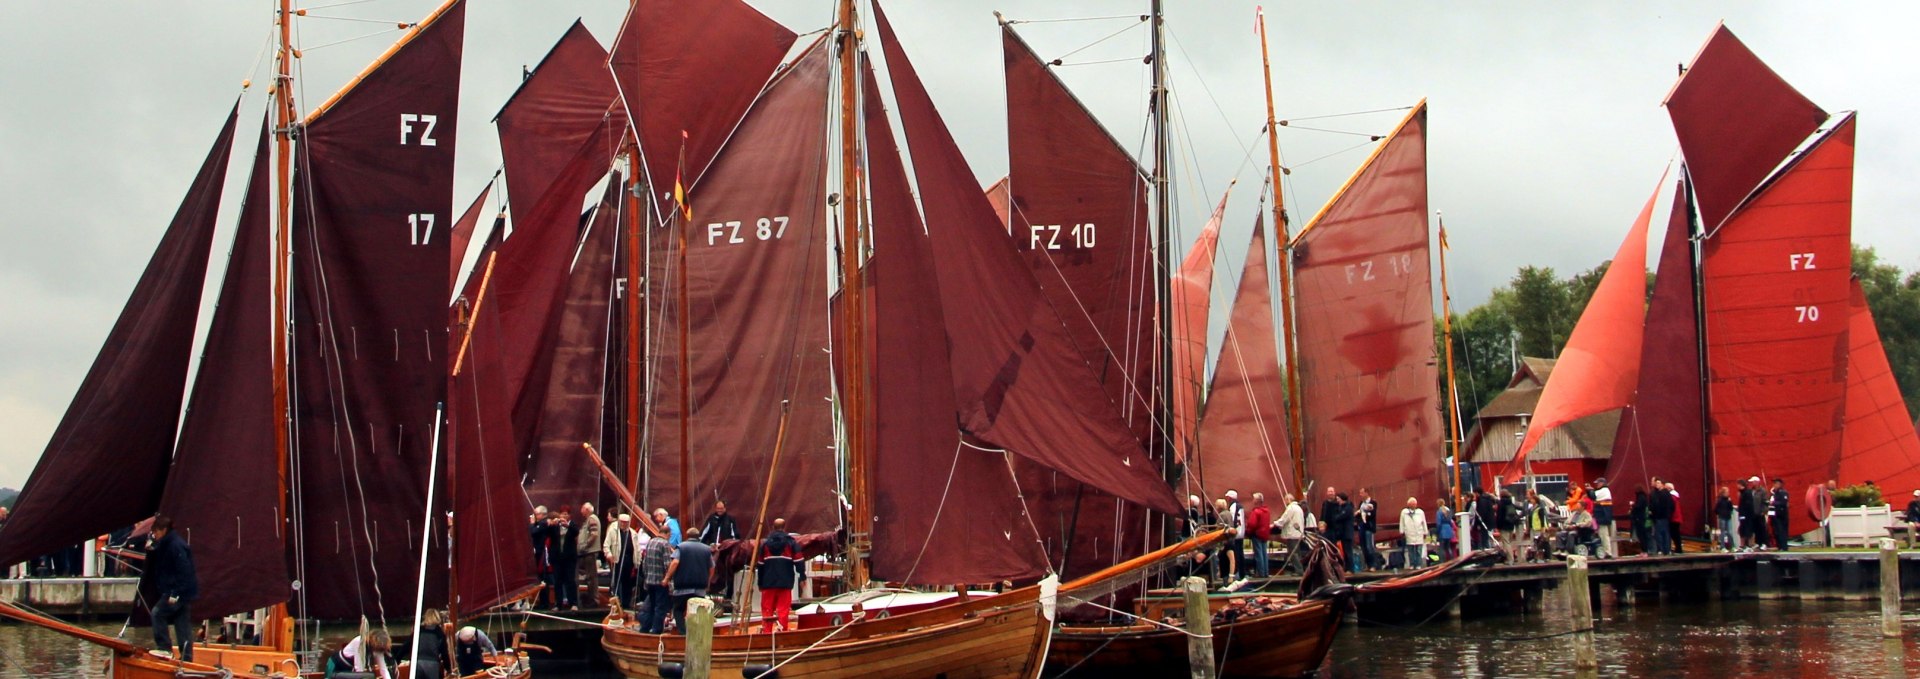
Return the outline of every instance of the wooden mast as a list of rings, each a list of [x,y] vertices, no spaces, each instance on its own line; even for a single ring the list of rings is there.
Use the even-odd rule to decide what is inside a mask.
[[[1436,210],[1440,246],[1438,256],[1440,272],[1443,307],[1442,319],[1445,348],[1448,400],[1450,416],[1448,426],[1452,433],[1449,440],[1452,465],[1454,506],[1459,507],[1462,500],[1461,493],[1460,445],[1463,438],[1463,423],[1460,416],[1453,352],[1453,339],[1451,331],[1451,301],[1446,258],[1448,249],[1444,226],[1444,220]]]
[[[862,277],[859,262],[864,246],[860,207],[860,161],[858,116],[859,52],[855,0],[838,0],[841,158],[841,192],[838,206],[841,214],[842,242],[840,257],[843,329],[843,362],[845,372],[841,408],[847,445],[849,512],[848,576],[852,589],[864,589],[870,580],[867,559],[871,551],[872,500],[869,453],[864,435],[865,389]]]
[[[288,374],[290,367],[287,342],[291,248],[290,244],[292,161],[292,132],[299,118],[293,96],[291,60],[293,56],[291,25],[293,14],[290,0],[280,0],[278,18],[278,45],[275,80],[272,87],[274,122],[272,128],[275,141],[275,202],[277,209],[274,238],[276,245],[273,266],[273,322],[271,355],[272,371],[271,381],[274,430],[273,440],[277,474],[276,497],[281,520],[289,526],[288,496],[291,491],[290,474],[290,404]],[[287,607],[284,602],[275,606],[269,616],[268,630],[261,636],[263,644],[278,649],[292,650],[292,642]]]
[[[637,492],[639,481],[642,404],[641,387],[643,346],[651,339],[642,333],[641,287],[644,283],[643,268],[648,261],[641,250],[642,216],[640,196],[644,190],[641,159],[636,137],[629,130],[626,142],[629,171],[629,183],[627,200],[626,239],[627,268],[624,295],[626,321],[625,328],[625,381],[624,398],[625,442],[624,449],[626,464],[624,487]],[[636,511],[645,512],[645,507],[635,507]]]
[[[1165,56],[1163,0],[1151,0],[1152,81],[1150,96],[1150,112],[1155,144],[1152,178],[1155,207],[1154,224],[1158,256],[1157,293],[1159,316],[1159,398],[1155,400],[1154,416],[1158,420],[1159,444],[1164,476],[1171,481],[1181,473],[1180,461],[1175,459],[1175,425],[1173,365],[1171,277],[1174,271],[1168,172],[1170,160]]]
[[[1296,484],[1306,484],[1297,371],[1297,359],[1291,281],[1291,236],[1283,189],[1284,170],[1280,162],[1277,137],[1277,126],[1267,34],[1263,10],[1257,10],[1257,24],[1260,38],[1267,110],[1267,127],[1269,144],[1274,221],[1279,233],[1275,246],[1279,276],[1281,328],[1285,361],[1285,386],[1289,448],[1294,459]]]

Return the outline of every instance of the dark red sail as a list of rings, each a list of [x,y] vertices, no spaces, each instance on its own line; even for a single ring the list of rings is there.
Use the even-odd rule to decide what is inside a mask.
[[[1847,407],[1839,478],[1851,483],[1872,480],[1881,488],[1898,491],[1920,487],[1920,437],[1907,417],[1907,408],[1889,363],[1864,292],[1857,279],[1851,285]]]
[[[641,182],[652,187],[663,208],[669,205],[676,176],[690,187],[716,155],[798,37],[793,32],[739,0],[635,0],[615,40],[609,62],[626,111],[639,140],[647,172]]]
[[[1011,246],[965,160],[876,3],[875,13],[908,140],[933,250],[942,254],[935,262],[950,345],[961,430],[1064,473],[1092,487],[1170,514],[1181,509],[1139,440],[1132,433],[1071,340],[1069,331],[1042,293],[1030,269]]]
[[[285,558],[283,488],[280,461],[275,458],[276,414],[273,409],[272,302],[272,174],[268,144],[271,132],[263,125],[232,247],[159,510],[172,518],[193,549],[201,593],[191,606],[195,620],[214,619],[287,601],[293,595]]]
[[[1718,479],[1784,477],[1790,494],[1832,478],[1839,464],[1846,398],[1854,123],[1850,115],[1791,163],[1703,242],[1703,299],[1705,314],[1711,444]],[[1815,527],[1806,512],[1793,512],[1792,532],[1799,534]]]
[[[1713,232],[1790,153],[1826,120],[1828,114],[1779,77],[1724,26],[1720,24],[1689,65],[1665,102],[1690,171],[1705,231]]]
[[[866,65],[865,125],[874,253],[866,268],[870,292],[869,326],[872,331],[870,421],[873,425],[874,549],[870,558],[876,579],[925,585],[1034,579],[1046,573],[1047,564],[1010,475],[1008,455],[962,446],[957,426],[948,341],[931,243],[918,213],[872,69]],[[941,548],[965,545],[964,559]]]
[[[617,88],[606,65],[608,54],[582,23],[577,20],[551,49],[496,116],[510,201],[516,229],[529,218],[529,211],[545,195],[566,166],[585,149],[610,160],[616,152],[626,125],[624,108],[618,103]]]
[[[412,610],[423,537],[438,542],[444,528],[422,526],[438,403],[445,401],[448,370],[446,288],[453,170],[465,4],[456,1],[425,21],[354,85],[308,118],[297,160],[300,176],[294,218],[294,411],[297,451],[295,496],[305,537],[295,553],[303,562],[305,595],[296,599],[301,617],[397,619]],[[429,572],[427,601],[445,601],[446,577],[438,570]]]
[[[479,614],[488,608],[515,597],[536,585],[535,567],[551,569],[554,565],[529,562],[525,517],[531,508],[522,492],[510,403],[506,397],[504,317],[496,310],[500,253],[488,255],[496,274],[476,290],[466,325],[456,327],[451,373],[447,380],[447,405],[445,493],[452,511],[453,541],[451,612],[458,620]]]
[[[458,276],[472,237],[482,216],[486,211],[486,202],[493,187],[493,182],[489,182],[461,216],[454,222],[450,235],[451,240],[450,247],[448,289],[451,295],[458,282]]]
[[[1218,497],[1229,489],[1237,490],[1242,498],[1250,498],[1252,492],[1263,492],[1271,504],[1282,506],[1283,493],[1296,488],[1286,423],[1284,375],[1281,368],[1268,269],[1264,220],[1256,222],[1215,371],[1204,416],[1199,425],[1197,471],[1206,497]]]
[[[1331,486],[1344,491],[1366,486],[1376,498],[1423,497],[1439,487],[1437,475],[1441,435],[1432,326],[1434,322],[1427,214],[1426,107],[1422,101],[1378,147],[1345,187],[1296,238],[1294,273],[1304,454],[1309,480],[1321,488]]]
[[[726,501],[742,526],[754,526],[763,494],[771,492],[767,510],[799,531],[827,530],[838,524],[836,502],[828,492],[835,480],[827,319],[826,211],[827,97],[832,53],[821,42],[776,79],[692,191],[696,221],[675,220],[686,230],[686,269],[691,409],[685,491],[697,501],[675,514],[700,517],[715,499]],[[657,361],[648,484],[654,501],[681,497],[680,431],[681,388],[679,360]],[[669,329],[663,344],[678,352],[677,330]],[[666,318],[678,328],[678,315]]]
[[[598,499],[602,488],[599,469],[586,458],[581,443],[591,443],[596,450],[607,451],[602,433],[609,362],[624,360],[620,354],[610,354],[611,305],[617,292],[615,286],[622,273],[617,255],[625,222],[622,178],[615,173],[593,216],[569,277],[564,302],[557,316],[546,387],[542,390],[536,428],[530,433],[533,446],[526,485],[531,502],[554,507]]]
[[[1025,257],[1046,297],[1065,322],[1071,338],[1137,436],[1144,439],[1150,431],[1156,287],[1146,207],[1147,186],[1135,161],[1007,24],[1002,26],[1007,101],[1011,237]]]
[[[158,507],[173,451],[206,270],[237,120],[237,106],[229,115],[148,264],[23,489],[0,536],[0,568],[64,548],[140,521]]]
[[[1701,346],[1696,308],[1694,257],[1687,186],[1683,181],[1675,190],[1642,335],[1641,366],[1630,406],[1623,410],[1605,475],[1618,497],[1655,477],[1672,482],[1681,490],[1682,516],[1703,516],[1708,505],[1703,493],[1709,477],[1703,452],[1705,415],[1701,387]],[[1697,534],[1690,522],[1682,532]]]

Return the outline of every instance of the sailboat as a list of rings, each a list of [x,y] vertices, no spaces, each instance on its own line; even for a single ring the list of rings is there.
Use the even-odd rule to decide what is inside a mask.
[[[437,496],[440,405],[467,374],[451,376],[447,308],[454,260],[445,231],[449,223],[465,3],[450,0],[423,19],[347,86],[302,117],[292,87],[292,7],[282,2],[275,86],[219,296],[190,395],[185,384],[207,260],[238,109],[229,115],[212,152],[29,481],[0,542],[0,560],[10,564],[163,512],[193,549],[203,595],[191,604],[195,622],[256,611],[248,643],[196,643],[193,663],[4,606],[1,613],[108,647],[113,653],[105,673],[115,677],[169,677],[187,674],[254,676],[297,674],[324,651],[306,628],[322,620],[400,621],[429,601],[452,601],[476,611],[525,589],[532,576],[518,539],[503,560],[482,557],[505,548],[490,539],[524,531],[520,510],[495,508],[481,493],[499,479],[518,480],[512,457],[451,453],[448,492]],[[524,659],[511,651],[499,658],[510,676],[525,676]],[[459,225],[469,239],[479,213],[471,209]]]

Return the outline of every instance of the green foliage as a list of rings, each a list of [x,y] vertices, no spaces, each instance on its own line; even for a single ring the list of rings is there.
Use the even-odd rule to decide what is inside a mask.
[[[1833,495],[1833,507],[1840,508],[1877,507],[1885,504],[1880,489],[1876,486],[1870,486],[1862,484],[1837,488]]]
[[[1920,417],[1920,272],[1906,273],[1896,266],[1881,262],[1873,247],[1855,247],[1853,251],[1852,272],[1860,280],[1875,321],[1893,373],[1901,389],[1910,417]]]

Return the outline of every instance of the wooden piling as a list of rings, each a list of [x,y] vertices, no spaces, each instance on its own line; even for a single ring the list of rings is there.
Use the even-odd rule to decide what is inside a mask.
[[[1208,601],[1206,579],[1199,577],[1188,577],[1181,580],[1185,603],[1186,630],[1190,634],[1188,639],[1191,677],[1195,679],[1215,679],[1214,658],[1211,629],[1211,611]]]
[[[1879,589],[1882,619],[1882,633],[1884,637],[1897,638],[1902,635],[1901,624],[1901,594],[1899,556],[1894,540],[1890,538],[1881,538],[1880,543],[1880,576]]]
[[[683,677],[687,679],[709,679],[711,672],[711,657],[715,617],[713,601],[703,597],[697,597],[689,600],[685,618],[687,625],[685,646],[686,650]]]
[[[1593,617],[1587,560],[1584,556],[1570,555],[1568,559],[1566,588],[1572,621],[1575,669],[1597,669],[1597,657],[1594,645],[1593,630]]]

